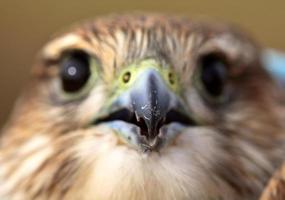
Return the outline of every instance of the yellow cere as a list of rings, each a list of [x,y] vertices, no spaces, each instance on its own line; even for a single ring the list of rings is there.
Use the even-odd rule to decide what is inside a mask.
[[[178,94],[179,92],[179,87],[178,80],[176,75],[171,69],[169,66],[163,67],[155,60],[153,59],[146,59],[148,60],[139,61],[141,62],[132,64],[124,69],[123,70],[120,74],[118,79],[116,82],[116,94],[120,94],[121,92],[125,91],[131,87],[133,86],[136,81],[145,70],[149,69],[153,69],[159,72],[159,73],[165,82],[169,89],[171,89],[174,93]]]

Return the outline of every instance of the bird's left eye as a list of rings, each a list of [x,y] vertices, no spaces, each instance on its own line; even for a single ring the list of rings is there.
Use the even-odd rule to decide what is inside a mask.
[[[85,53],[80,51],[77,51],[70,53],[62,60],[61,65],[60,75],[61,83],[63,90],[70,93],[79,91],[87,82],[91,74],[89,56]]]
[[[226,83],[228,78],[228,68],[227,63],[223,57],[215,54],[208,54],[210,55],[205,55],[200,58],[199,63],[200,84],[201,84],[203,92],[207,97],[211,97],[211,99],[216,99],[221,97],[224,92]]]

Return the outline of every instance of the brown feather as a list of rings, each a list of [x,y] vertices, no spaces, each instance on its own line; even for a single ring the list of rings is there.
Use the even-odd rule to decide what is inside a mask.
[[[268,180],[284,158],[284,107],[281,103],[282,99],[277,87],[265,70],[261,61],[261,48],[245,34],[228,25],[214,23],[196,22],[188,19],[156,15],[126,16],[99,18],[93,22],[84,24],[58,36],[48,43],[42,51],[34,68],[31,81],[19,100],[13,113],[2,134],[0,152],[0,199],[21,200],[32,199],[109,200],[157,200],[190,199],[251,200],[258,199]],[[188,108],[201,122],[200,126],[187,128],[171,146],[147,155],[129,147],[120,141],[118,137],[110,128],[98,125],[90,126],[92,120],[117,88],[114,83],[120,71],[129,65],[147,58],[153,58],[163,66],[170,65],[178,76],[184,98]],[[64,98],[58,85],[59,61],[64,52],[72,49],[81,49],[91,54],[98,64],[99,78],[90,92],[79,99],[68,101]],[[210,104],[200,95],[193,77],[196,72],[198,57],[211,52],[218,52],[223,54],[230,64],[230,72],[231,99],[219,106]]]

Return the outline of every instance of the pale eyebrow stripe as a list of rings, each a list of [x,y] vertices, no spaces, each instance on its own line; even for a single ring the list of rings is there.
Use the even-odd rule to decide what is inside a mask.
[[[59,59],[62,53],[63,52],[69,49],[81,49],[87,52],[88,53],[94,54],[95,53],[90,43],[85,40],[80,35],[74,34],[68,34],[66,35],[55,39],[49,43],[43,48],[42,53],[42,57],[47,60],[55,60]]]

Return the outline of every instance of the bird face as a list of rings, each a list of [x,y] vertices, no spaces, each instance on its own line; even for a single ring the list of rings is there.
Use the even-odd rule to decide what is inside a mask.
[[[38,198],[67,199],[256,199],[271,173],[279,163],[281,155],[282,127],[281,118],[277,112],[279,104],[275,97],[275,85],[262,67],[259,47],[246,36],[224,25],[195,23],[188,20],[162,16],[122,16],[111,18],[101,19],[74,29],[57,37],[45,46],[34,69],[31,83],[20,100],[12,118],[4,132],[2,154],[6,160],[17,152],[18,156],[9,160],[9,165],[14,167],[12,171],[7,166],[6,171],[11,176],[1,193],[10,195],[15,186],[9,180],[13,180],[20,185],[18,195],[24,199]],[[16,174],[25,163],[28,167],[24,174]]]

